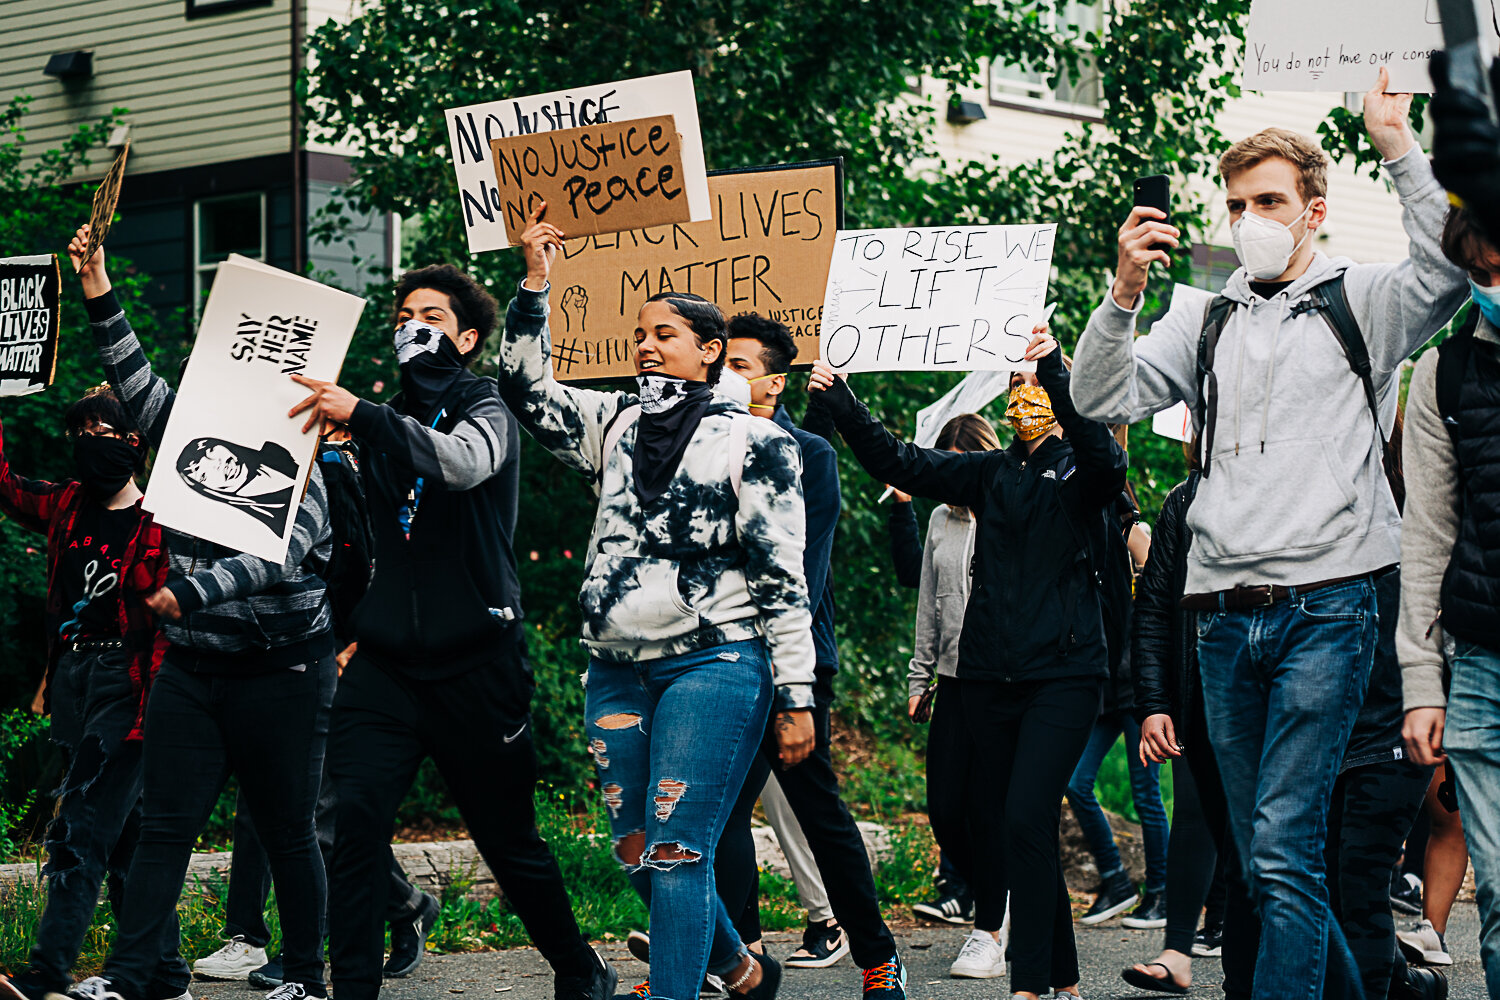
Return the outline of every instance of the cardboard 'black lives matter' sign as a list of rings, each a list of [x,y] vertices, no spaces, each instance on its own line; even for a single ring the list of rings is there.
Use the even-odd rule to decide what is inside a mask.
[[[798,367],[805,367],[817,358],[823,302],[836,233],[842,222],[842,160],[713,172],[708,178],[713,214],[711,221],[683,223],[567,241],[552,270],[550,329],[555,376],[562,381],[578,381],[633,376],[633,333],[639,308],[648,297],[663,290],[695,293],[715,302],[728,317],[752,310],[788,326],[798,346]]]
[[[58,260],[55,254],[0,258],[0,396],[22,395],[43,390],[53,382],[60,322],[60,276]]]
[[[619,232],[689,220],[691,215],[684,187],[682,141],[671,115],[493,139],[491,147],[501,208],[510,244],[518,245],[529,215],[542,201],[548,205],[546,220],[570,236]]]

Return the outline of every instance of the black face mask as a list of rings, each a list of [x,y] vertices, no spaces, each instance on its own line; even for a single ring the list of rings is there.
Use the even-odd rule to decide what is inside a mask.
[[[75,465],[81,482],[91,496],[99,500],[107,499],[120,491],[134,475],[139,454],[137,447],[124,440],[114,438],[85,434],[74,440]]]
[[[400,380],[405,408],[409,414],[423,415],[434,406],[464,369],[463,358],[453,341],[443,335],[436,349],[419,353],[400,365]]]

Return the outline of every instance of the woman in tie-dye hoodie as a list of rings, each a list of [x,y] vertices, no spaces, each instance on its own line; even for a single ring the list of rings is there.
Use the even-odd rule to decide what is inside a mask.
[[[640,394],[589,391],[563,385],[554,378],[547,318],[550,266],[564,234],[541,219],[544,205],[533,216],[521,240],[529,271],[507,311],[499,375],[501,395],[524,428],[543,446],[586,479],[599,498],[581,593],[584,644],[590,654],[586,716],[591,750],[612,824],[616,854],[652,912],[650,997],[694,1000],[707,972],[722,977],[735,996],[773,997],[781,975],[773,961],[748,954],[714,892],[714,848],[775,704],[784,765],[799,762],[811,748],[814,658],[809,603],[801,568],[804,527],[798,446],[771,421],[755,420],[743,405],[714,394],[726,344],[723,316],[714,305],[694,295],[656,295],[641,308],[635,335]]]

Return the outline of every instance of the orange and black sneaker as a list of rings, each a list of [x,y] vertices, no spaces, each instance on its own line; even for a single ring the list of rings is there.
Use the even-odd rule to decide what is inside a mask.
[[[863,1000],[905,1000],[906,996],[905,989],[907,973],[898,953],[882,964],[864,971],[863,990]]]

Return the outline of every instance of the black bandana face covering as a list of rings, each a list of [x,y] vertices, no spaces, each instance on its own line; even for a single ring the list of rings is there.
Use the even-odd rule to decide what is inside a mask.
[[[139,452],[136,447],[124,440],[108,437],[84,434],[74,440],[75,467],[86,491],[96,500],[104,500],[119,492],[133,476]]]
[[[642,411],[638,424],[633,460],[635,490],[642,504],[649,503],[665,491],[680,464],[682,457],[712,398],[712,390],[706,382],[697,382],[666,375],[650,374],[638,377]]]
[[[442,330],[414,319],[408,321],[395,331],[394,346],[400,369],[400,380],[407,412],[415,414],[424,413],[434,405],[463,370],[463,358],[453,342]]]

